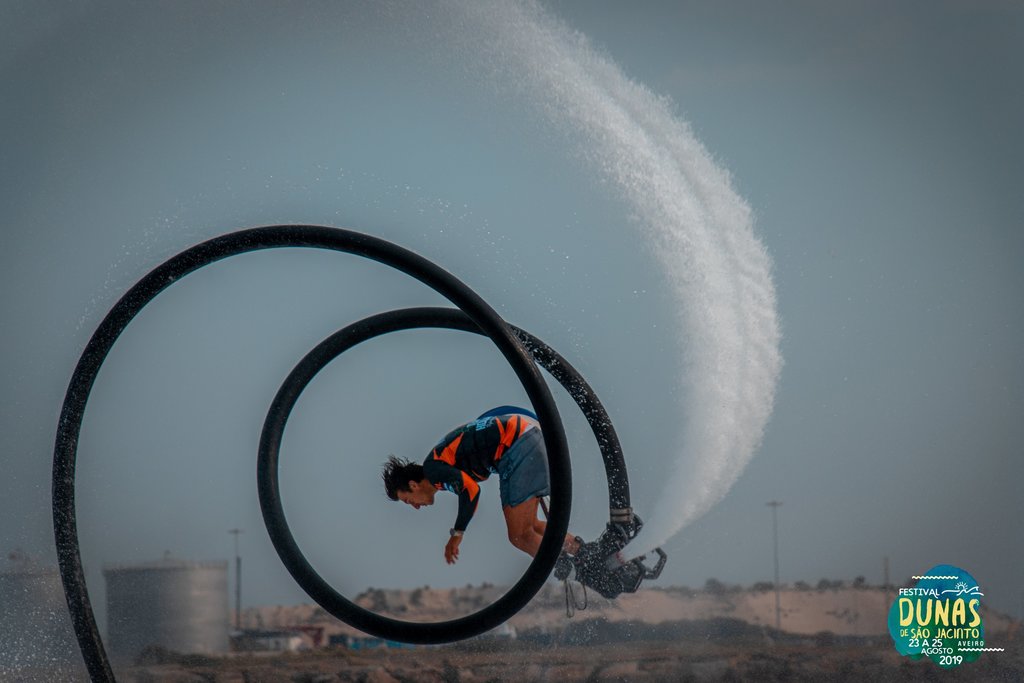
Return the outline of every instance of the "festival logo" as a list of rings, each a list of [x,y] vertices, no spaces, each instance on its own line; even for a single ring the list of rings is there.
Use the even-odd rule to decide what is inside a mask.
[[[938,565],[923,575],[913,577],[917,583],[912,587],[899,589],[899,593],[889,612],[888,625],[897,650],[903,655],[916,660],[926,656],[943,668],[953,668],[963,663],[976,661],[983,652],[998,649],[985,647],[984,629],[980,612],[981,598],[984,594],[980,589],[977,582],[968,572],[950,565]]]

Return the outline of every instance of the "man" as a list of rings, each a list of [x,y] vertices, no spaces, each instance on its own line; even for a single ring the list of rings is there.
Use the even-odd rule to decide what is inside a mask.
[[[435,493],[443,489],[459,495],[458,514],[444,550],[445,560],[451,565],[458,559],[460,543],[479,502],[481,482],[496,472],[499,476],[499,492],[509,539],[514,546],[532,556],[536,555],[547,523],[537,517],[539,499],[550,492],[545,444],[536,416],[529,411],[511,406],[502,406],[452,430],[436,445],[421,465],[390,456],[382,472],[387,497],[418,508],[433,505]],[[580,549],[580,539],[567,534],[563,547],[564,552],[573,555]]]

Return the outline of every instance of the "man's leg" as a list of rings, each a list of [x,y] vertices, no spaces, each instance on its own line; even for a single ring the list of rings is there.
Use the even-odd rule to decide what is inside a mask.
[[[514,507],[507,506],[503,507],[510,542],[517,548],[533,557],[539,548],[546,525],[546,521],[538,519],[537,514],[539,498],[531,498]],[[571,554],[579,550],[579,544],[571,534],[566,536],[562,548]]]
[[[536,516],[539,498],[531,498],[518,505],[514,506],[504,506],[503,511],[506,522],[509,540],[515,547],[534,557],[541,542],[541,535],[534,529],[534,524],[537,520]]]
[[[566,552],[573,555],[577,553],[580,547],[580,543],[575,536],[568,532],[563,548]],[[534,530],[543,537],[547,524],[545,519],[535,518],[534,523]]]

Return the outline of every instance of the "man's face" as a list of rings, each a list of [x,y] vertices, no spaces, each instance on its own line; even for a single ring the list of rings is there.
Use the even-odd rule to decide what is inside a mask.
[[[428,482],[409,482],[409,491],[398,491],[397,494],[399,500],[418,509],[422,506],[426,506],[433,505],[436,491]]]

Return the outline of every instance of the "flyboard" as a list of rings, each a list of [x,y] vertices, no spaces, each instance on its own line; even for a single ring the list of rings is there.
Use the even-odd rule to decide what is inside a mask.
[[[75,496],[77,448],[87,402],[100,368],[121,333],[140,311],[162,291],[190,273],[231,256],[272,248],[313,248],[347,253],[383,263],[428,285],[459,309],[407,309],[373,316],[342,329],[313,349],[291,372],[273,400],[264,423],[257,460],[258,493],[265,524],[278,555],[294,579],[324,609],[350,625],[382,638],[413,643],[444,643],[471,637],[495,628],[524,607],[542,587],[559,561],[562,540],[567,532],[571,502],[571,470],[567,442],[559,413],[538,366],[546,368],[569,392],[586,417],[598,441],[609,480],[610,520],[596,542],[585,544],[567,569],[607,598],[637,590],[644,579],[656,579],[668,558],[660,548],[655,567],[645,566],[643,557],[622,561],[621,550],[639,534],[643,522],[632,512],[624,458],[611,422],[596,395],[574,368],[543,342],[504,321],[478,294],[445,270],[421,256],[382,239],[349,230],[315,225],[278,225],[230,232],[187,249],[154,268],[120,298],[100,323],[80,356],[66,393],[56,433],[52,479],[53,521],[59,568],[73,626],[91,681],[114,682],[115,678],[95,620],[83,571],[77,527]],[[365,610],[344,597],[318,575],[299,549],[285,519],[278,483],[279,450],[285,424],[299,394],[317,372],[345,349],[386,332],[417,327],[448,327],[490,337],[524,386],[541,424],[548,455],[551,499],[547,529],[536,556],[513,587],[495,602],[470,615],[444,622],[424,623],[393,619]],[[563,561],[557,573],[568,575]]]

